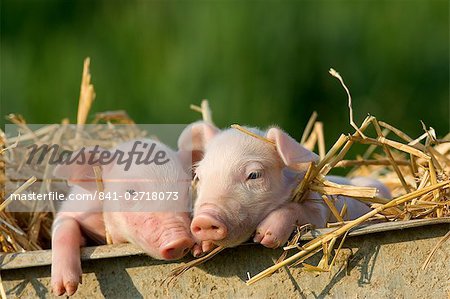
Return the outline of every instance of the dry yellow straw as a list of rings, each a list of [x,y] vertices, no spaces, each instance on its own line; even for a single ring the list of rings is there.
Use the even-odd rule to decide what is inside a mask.
[[[345,90],[348,96],[348,106],[350,114],[350,123],[353,128],[359,133],[362,138],[365,138],[365,135],[360,130],[354,121],[353,117],[352,100],[349,89],[348,89],[343,80],[343,79],[337,71],[332,68],[330,68],[329,73],[334,77],[338,79]]]
[[[378,121],[379,125],[391,131],[398,136],[404,140],[404,141],[409,142],[413,141],[413,139],[405,133],[402,131],[385,122],[381,121]]]
[[[319,165],[316,170],[317,173],[313,173],[313,177],[315,177],[319,171],[322,175],[326,175],[335,165],[337,163],[342,160],[349,150],[353,144],[353,140],[349,138],[340,138],[345,135],[341,135],[341,136],[338,140],[333,146],[322,161],[320,161]],[[371,122],[373,118],[372,116],[367,116],[359,129],[360,132],[365,131]],[[361,134],[357,131],[351,136],[356,137]],[[342,147],[339,153],[335,156],[334,156],[337,151]]]
[[[342,160],[338,162],[335,166],[336,167],[343,167],[343,168],[347,167],[360,166],[367,165],[371,165],[386,166],[391,165],[390,161],[386,159],[381,159],[379,160]],[[410,162],[405,160],[394,160],[395,163],[401,166],[407,166],[411,163]]]
[[[190,110],[191,109],[198,112],[202,114],[202,120],[208,123],[213,124],[212,115],[211,109],[210,108],[209,103],[207,99],[203,99],[205,100],[202,100],[201,105],[200,107],[196,105],[191,104],[190,106]]]
[[[167,282],[169,283],[174,279],[185,272],[191,268],[196,266],[210,259],[216,255],[220,252],[225,249],[225,247],[219,246],[218,246],[206,255],[202,257],[193,260],[183,265],[177,267],[172,270],[168,278],[170,277],[169,281]],[[165,281],[164,279],[163,284]]]
[[[11,203],[14,196],[23,192],[28,188],[36,181],[36,177],[34,176],[33,176],[29,179],[11,194],[10,195],[0,206],[0,212],[2,211]]]
[[[95,94],[94,87],[91,83],[91,76],[89,68],[90,64],[90,59],[88,56],[84,61],[82,80],[80,90],[79,103],[78,108],[77,119],[77,123],[79,126],[79,130],[81,130],[82,125],[86,124],[87,117],[90,110],[92,104],[95,98]],[[79,131],[77,131],[76,140],[81,136]]]
[[[381,206],[362,216],[327,234],[320,236],[312,241],[305,245],[303,250],[281,262],[261,272],[246,282],[248,286],[270,275],[279,269],[303,257],[312,251],[320,247],[323,243],[327,242],[344,234],[351,229],[362,223],[371,217],[384,210],[401,204],[444,186],[449,185],[450,181],[446,181],[434,185],[426,187],[420,190],[417,190],[405,195],[399,197],[386,204]]]
[[[411,146],[404,144],[391,140],[388,139],[384,137],[380,137],[376,140],[381,144],[388,145],[392,147],[397,149],[397,150],[405,152],[424,159],[427,160],[431,160],[430,156],[427,155]]]
[[[304,177],[300,183],[297,187],[293,189],[292,196],[292,201],[296,202],[300,202],[302,199],[303,195],[305,192],[308,185],[312,179],[312,174],[315,168],[314,165],[316,165],[312,162],[310,162],[306,173]]]
[[[3,283],[1,276],[1,273],[0,276],[0,294],[2,299],[7,299],[6,293],[4,288]]]
[[[344,221],[340,214],[335,206],[326,195],[322,195],[322,197],[324,201],[329,208],[332,213],[338,222],[344,222]]]
[[[450,238],[450,230],[436,245],[432,250],[425,261],[422,267],[422,270],[425,270],[429,263],[432,257],[438,248],[445,242]]]
[[[99,193],[104,192],[104,187],[102,179],[102,170],[100,166],[94,166],[93,169],[95,176],[95,178],[97,189]],[[113,244],[112,238],[109,232],[105,226],[105,232],[106,244]]]
[[[84,61],[82,80],[80,90],[79,104],[78,108],[77,121],[78,124],[85,124],[87,117],[88,113],[95,98],[95,94],[94,87],[91,83],[91,76],[89,66],[90,68],[90,59],[88,56]]]
[[[102,192],[104,191],[104,187],[102,179],[102,170],[100,166],[94,166],[93,169],[95,176],[96,183],[98,192]]]
[[[12,149],[16,148],[20,139],[21,135],[20,136],[20,132],[19,130],[17,138],[14,144],[13,144],[2,149],[0,149],[0,154],[2,154],[7,151]]]
[[[250,131],[237,124],[232,124],[231,127],[251,136],[268,143],[274,145],[275,147],[275,142],[262,136],[261,136]]]
[[[318,148],[319,154],[321,160],[325,157],[326,153],[326,149],[323,131],[323,123],[321,122],[316,122],[314,126],[314,129],[317,135],[318,144]]]
[[[406,192],[410,192],[412,190],[411,189],[404,178],[404,177],[400,169],[396,163],[394,162],[394,158],[390,150],[387,145],[383,143],[382,147],[392,165],[393,168],[400,180]],[[381,127],[379,126],[378,122],[375,117],[372,120],[373,125],[377,133],[378,137],[378,139],[385,139],[385,138],[382,133]]]
[[[315,122],[318,114],[316,113],[318,112],[314,111],[311,116],[303,132],[301,139],[300,144],[304,144],[309,136]]]

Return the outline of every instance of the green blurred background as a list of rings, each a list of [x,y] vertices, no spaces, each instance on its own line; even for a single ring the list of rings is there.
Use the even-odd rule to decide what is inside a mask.
[[[188,105],[209,98],[216,124],[223,127],[236,123],[265,127],[276,123],[298,139],[312,111],[316,110],[324,124],[327,146],[331,145],[340,133],[353,131],[349,126],[346,94],[338,82],[327,73],[332,66],[342,74],[353,95],[355,119],[359,124],[368,112],[400,128],[415,138],[423,132],[419,120],[435,128],[441,137],[449,131],[449,1],[440,1],[194,1],[2,1],[1,6],[1,114],[21,113],[29,123],[54,123],[66,117],[75,122],[83,58],[91,56],[91,70],[97,96],[92,112],[125,109],[137,123],[190,123],[201,116],[190,110]]]

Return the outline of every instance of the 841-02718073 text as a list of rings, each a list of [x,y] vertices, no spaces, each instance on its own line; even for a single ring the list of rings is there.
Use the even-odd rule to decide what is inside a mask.
[[[33,192],[21,194],[12,194],[12,200],[21,201],[62,201],[66,200],[73,201],[88,201],[92,200],[109,201],[123,200],[132,201],[153,201],[160,200],[158,201],[178,200],[179,196],[178,192],[163,191],[157,192],[138,192],[131,189],[123,193],[119,192],[100,192],[96,191],[92,193],[70,193],[66,196],[62,193],[57,192],[39,193]]]
[[[138,192],[131,189],[126,191],[126,192],[122,194],[119,192],[95,192],[94,197],[98,196],[98,200],[123,200],[121,199],[129,200],[140,201],[147,200],[145,201],[158,200],[162,201],[165,200],[178,200],[178,192],[172,192],[168,191],[164,192]]]

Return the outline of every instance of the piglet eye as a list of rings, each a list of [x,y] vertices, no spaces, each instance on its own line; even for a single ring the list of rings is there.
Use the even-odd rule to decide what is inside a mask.
[[[136,191],[132,189],[129,189],[125,191],[131,195],[137,194],[136,193]]]
[[[262,171],[254,171],[252,172],[248,175],[247,180],[254,180],[262,177]]]

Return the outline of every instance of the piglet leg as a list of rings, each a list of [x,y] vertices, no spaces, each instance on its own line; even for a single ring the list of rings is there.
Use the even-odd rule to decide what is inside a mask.
[[[276,248],[285,244],[296,227],[307,223],[311,223],[316,227],[322,227],[325,225],[328,215],[327,211],[319,201],[315,200],[306,200],[305,202],[301,203],[290,202],[286,203],[277,209],[271,212],[257,227],[254,239],[254,242],[260,243],[266,247],[271,248]]]
[[[271,212],[258,226],[255,233],[254,242],[260,243],[266,247],[271,248],[276,248],[284,244],[287,240],[294,229],[296,224],[296,219],[295,214],[296,206],[291,204],[286,204],[281,207]]]
[[[62,215],[55,220],[53,228],[52,245],[52,256],[51,279],[52,289],[54,294],[59,296],[65,293],[70,296],[75,293],[81,280],[82,270],[81,271],[80,248],[84,243],[84,239],[82,236],[79,223],[75,218]]]

